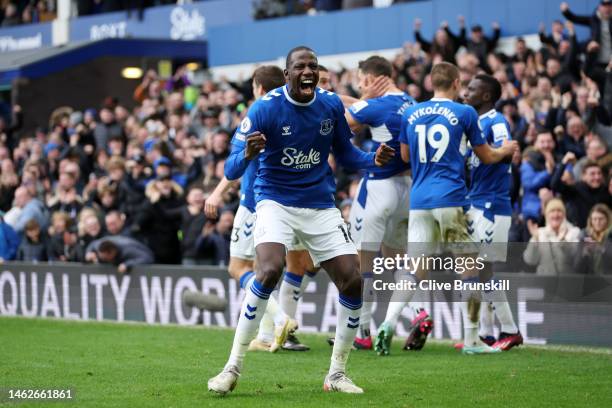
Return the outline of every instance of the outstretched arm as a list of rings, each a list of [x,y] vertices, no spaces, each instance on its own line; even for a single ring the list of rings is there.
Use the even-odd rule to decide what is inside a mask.
[[[579,15],[575,14],[569,10],[569,6],[565,1],[559,6],[563,16],[567,19],[576,24],[589,26],[591,22],[591,16]]]

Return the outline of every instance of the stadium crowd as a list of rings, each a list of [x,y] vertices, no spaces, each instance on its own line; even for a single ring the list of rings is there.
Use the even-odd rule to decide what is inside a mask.
[[[254,19],[276,18],[290,15],[309,14],[314,14],[344,9],[350,9],[364,7],[385,7],[395,3],[400,3],[415,0],[279,0],[252,0]],[[0,27],[5,27],[17,25],[53,21],[56,17],[57,0],[2,0],[0,4]],[[71,0],[72,16],[82,16],[121,11],[126,11],[130,14],[135,11],[138,18],[142,18],[145,8],[165,5],[190,3],[202,0]]]
[[[310,15],[346,9],[352,9],[366,7],[386,7],[393,4],[409,2],[414,0],[253,0],[254,12],[254,18],[259,19],[276,18],[291,15],[295,15],[306,14]]]
[[[56,18],[57,0],[2,0],[0,3],[0,27],[8,27],[23,24],[29,24],[43,22],[50,22]],[[189,3],[194,2],[190,0],[98,0],[71,0],[71,13],[74,17],[120,11],[126,11],[130,14],[135,11],[138,18],[142,18],[145,7],[146,8],[163,5]]]
[[[9,27],[21,24],[29,24],[43,22],[49,22],[55,19],[56,15],[56,0],[30,0],[24,1],[4,0],[0,2],[0,27]]]
[[[142,262],[227,265],[234,213],[239,203],[238,186],[233,186],[224,198],[226,203],[218,219],[207,219],[203,210],[205,199],[222,177],[233,130],[241,123],[253,95],[250,81],[237,83],[221,80],[193,84],[185,68],[181,66],[173,77],[165,79],[150,70],[133,92],[134,101],[123,103],[109,96],[101,106],[80,111],[64,106],[52,113],[48,125],[31,134],[19,129],[28,107],[13,106],[12,118],[0,119],[0,209],[3,214],[0,224],[0,256],[1,260],[114,262],[123,271]],[[588,270],[595,274],[602,270],[602,256],[609,255],[611,218],[612,68],[611,1],[603,0],[592,16],[576,16],[564,2],[560,10],[567,20],[553,22],[550,33],[540,26],[541,50],[530,49],[524,39],[516,38],[516,51],[510,56],[495,51],[501,28],[494,23],[490,37],[479,24],[468,29],[463,18],[459,17],[460,30],[454,33],[444,21],[431,40],[421,36],[419,20],[414,21],[414,42],[407,43],[393,59],[397,85],[420,102],[432,96],[429,69],[440,60],[458,64],[464,85],[480,71],[491,73],[502,84],[503,94],[497,107],[509,122],[513,138],[520,143],[522,155],[516,155],[512,164],[514,213],[510,241],[579,242],[599,243],[598,249],[586,247]],[[338,181],[337,200],[345,215],[361,176],[335,167],[330,157]],[[359,97],[355,68],[330,73],[331,86],[338,93]],[[591,27],[591,38],[581,42],[576,38],[574,23]],[[368,151],[370,136],[367,129],[354,137],[357,145]]]

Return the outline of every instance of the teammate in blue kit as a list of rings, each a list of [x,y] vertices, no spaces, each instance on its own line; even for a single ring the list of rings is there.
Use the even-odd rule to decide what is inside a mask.
[[[470,209],[466,214],[469,232],[475,241],[482,243],[485,255],[485,270],[481,271],[481,279],[493,279],[491,262],[506,262],[507,247],[512,211],[510,196],[511,180],[511,167],[509,161],[488,165],[480,163],[479,159],[472,154],[469,161],[471,186],[469,191]],[[503,115],[495,110],[495,104],[501,96],[501,85],[494,77],[487,75],[477,75],[468,85],[465,97],[465,102],[475,108],[480,116],[479,123],[487,143],[494,147],[501,147],[504,141],[511,139],[510,128]],[[496,348],[507,350],[524,342],[514,320],[504,291],[492,291],[482,293],[485,306],[481,312],[480,329],[479,335],[482,341]],[[501,331],[499,339],[495,341],[493,330],[493,310],[501,324]]]
[[[366,174],[360,182],[356,199],[351,208],[350,217],[351,235],[359,251],[366,298],[362,308],[359,333],[355,340],[355,347],[359,349],[372,349],[372,341],[370,335],[370,326],[374,293],[372,289],[372,269],[373,260],[381,250],[384,256],[391,257],[406,250],[409,210],[408,206],[411,181],[409,174],[410,165],[402,160],[398,154],[385,168],[376,168]],[[362,91],[381,78],[387,78],[386,87],[380,96],[356,102],[350,106],[345,115],[352,130],[356,132],[365,126],[370,126],[374,148],[384,143],[399,151],[399,135],[402,115],[406,109],[416,103],[413,98],[397,88],[392,81],[393,67],[387,59],[379,56],[372,56],[359,63],[359,86]],[[427,313],[417,313],[423,321],[429,319]],[[414,327],[421,325],[416,321]]]
[[[324,390],[351,393],[363,393],[346,375],[346,362],[359,324],[362,285],[356,248],[351,240],[339,211],[334,205],[335,179],[326,159],[332,150],[337,161],[346,167],[368,169],[388,163],[394,157],[394,149],[382,144],[375,153],[366,153],[354,147],[350,142],[351,131],[344,117],[344,108],[338,96],[315,87],[318,81],[318,64],[316,54],[308,47],[298,47],[288,53],[284,72],[287,83],[284,87],[273,90],[253,104],[235,135],[231,153],[226,163],[226,177],[231,180],[241,176],[252,160],[259,159],[259,168],[254,187],[255,192],[257,220],[255,231],[256,261],[259,266],[255,279],[245,297],[229,359],[223,371],[208,382],[208,389],[223,395],[234,389],[241,371],[246,350],[256,331],[269,297],[282,274],[286,251],[296,235],[319,264],[326,270],[339,289],[338,319],[330,369],[324,381]]]
[[[415,257],[434,254],[439,243],[470,243],[472,238],[468,234],[464,211],[469,204],[465,182],[464,165],[467,142],[471,143],[474,152],[484,164],[492,164],[511,156],[517,148],[516,142],[508,142],[496,149],[490,147],[486,142],[478,126],[478,115],[473,107],[455,102],[460,90],[459,70],[455,65],[443,62],[432,67],[431,76],[434,96],[431,100],[408,108],[403,115],[400,136],[402,160],[411,163],[413,182],[410,197],[410,215],[408,237],[408,254]],[[480,303],[478,294],[465,290],[462,294],[462,306],[464,323],[475,319],[477,326]],[[481,342],[477,335],[477,330],[465,329],[465,353],[496,351]],[[388,354],[393,334],[392,327],[384,322],[379,331],[377,338],[381,354]],[[391,304],[399,308],[408,302],[411,291],[395,291]],[[477,271],[468,270],[462,276],[465,280],[473,279]],[[476,250],[468,245],[465,249],[469,255]],[[417,271],[421,278],[426,271]]]

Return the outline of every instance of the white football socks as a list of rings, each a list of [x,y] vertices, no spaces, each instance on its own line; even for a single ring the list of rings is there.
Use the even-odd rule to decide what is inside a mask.
[[[507,298],[505,291],[492,291],[488,292],[483,292],[483,300],[492,303],[495,314],[501,325],[501,331],[510,334],[514,334],[518,332],[518,328],[515,323]]]
[[[235,334],[232,349],[226,367],[234,365],[238,367],[239,370],[242,369],[243,361],[249,344],[254,337],[267,305],[270,295],[274,288],[266,288],[258,280],[253,280],[252,284],[247,288]]]
[[[483,344],[478,337],[478,327],[480,315],[480,292],[467,289],[461,292],[461,303],[462,317],[464,329],[464,346],[469,347],[478,346]],[[463,282],[477,282],[479,278],[468,278],[463,280]]]
[[[359,325],[362,302],[362,298],[352,298],[339,295],[338,303],[339,301],[335,339],[331,359],[331,363],[329,371],[330,374],[337,372],[345,372],[346,368],[346,363],[353,344],[354,339]]]
[[[279,290],[279,301],[280,307],[286,315],[292,318],[295,318],[297,307],[301,294],[301,288],[303,277],[288,271],[285,271]]]

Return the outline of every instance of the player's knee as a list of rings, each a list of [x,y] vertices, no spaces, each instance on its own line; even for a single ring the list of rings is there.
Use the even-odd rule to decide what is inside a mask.
[[[354,270],[346,273],[341,281],[338,286],[339,293],[345,296],[354,297],[361,297],[363,284],[363,280],[360,273],[358,268],[354,268]]]
[[[265,287],[271,288],[276,286],[283,272],[283,263],[273,262],[267,262],[264,264],[260,264],[256,276],[257,280]]]

